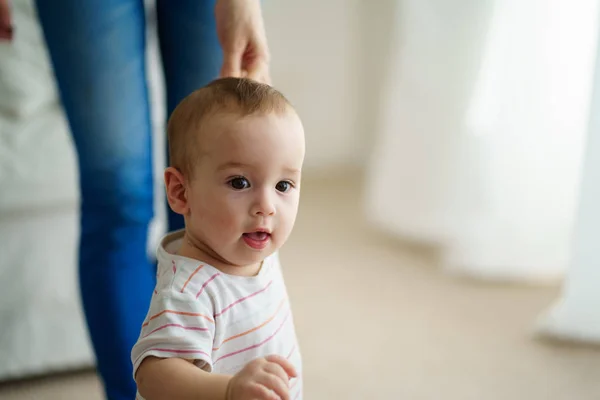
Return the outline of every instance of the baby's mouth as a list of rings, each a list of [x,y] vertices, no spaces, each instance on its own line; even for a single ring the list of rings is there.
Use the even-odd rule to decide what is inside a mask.
[[[244,233],[243,236],[252,240],[260,242],[264,241],[270,238],[270,234],[267,232],[261,231],[258,231],[254,232]]]
[[[264,231],[253,231],[255,232],[244,233],[242,236],[245,243],[252,248],[256,250],[260,250],[264,249],[269,245],[271,236],[270,232]]]

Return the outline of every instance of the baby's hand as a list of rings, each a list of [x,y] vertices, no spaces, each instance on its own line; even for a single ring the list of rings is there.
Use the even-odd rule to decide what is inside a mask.
[[[272,355],[264,358],[256,359],[249,363],[232,378],[228,386],[226,400],[289,400],[289,379],[298,376],[292,364],[284,358],[276,355]]]

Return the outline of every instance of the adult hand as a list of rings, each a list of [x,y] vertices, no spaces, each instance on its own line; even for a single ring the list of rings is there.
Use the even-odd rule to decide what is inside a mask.
[[[4,41],[4,40],[8,41],[12,40],[13,35],[13,31],[12,27],[10,7],[9,8],[8,0],[0,0],[0,41]]]
[[[221,77],[247,77],[264,83],[271,84],[269,66],[270,58],[260,4],[260,0],[216,0],[215,13],[218,37],[223,51],[224,59],[220,73]]]

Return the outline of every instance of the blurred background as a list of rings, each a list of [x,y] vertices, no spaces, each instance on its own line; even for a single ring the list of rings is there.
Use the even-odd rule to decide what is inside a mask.
[[[376,0],[287,0],[262,2],[272,60],[273,84],[293,102],[305,123],[307,154],[301,206],[295,231],[281,252],[305,361],[306,399],[389,399],[600,399],[600,351],[600,268],[594,240],[600,236],[598,208],[600,184],[600,124],[595,116],[600,108],[600,90],[595,79],[599,10],[597,1],[527,0]],[[0,399],[102,399],[102,393],[81,311],[77,283],[78,194],[75,155],[32,1],[13,0],[14,43],[0,43]],[[148,1],[148,62],[151,85],[156,155],[156,213],[149,245],[149,255],[165,229],[162,179],[165,114],[152,2]]]

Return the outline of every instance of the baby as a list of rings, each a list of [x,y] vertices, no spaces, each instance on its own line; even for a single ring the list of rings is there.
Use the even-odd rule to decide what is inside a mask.
[[[287,240],[295,221],[299,202],[301,171],[305,150],[303,126],[297,114],[283,95],[272,87],[246,79],[226,78],[217,80],[189,95],[174,110],[168,124],[170,163],[164,174],[168,202],[173,211],[184,216],[186,229],[164,236],[157,251],[158,264],[157,283],[139,338],[131,352],[139,399],[248,400],[302,399],[301,357],[277,251]]]

